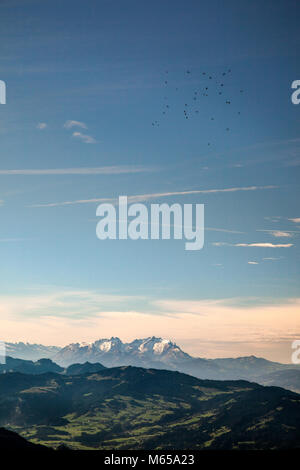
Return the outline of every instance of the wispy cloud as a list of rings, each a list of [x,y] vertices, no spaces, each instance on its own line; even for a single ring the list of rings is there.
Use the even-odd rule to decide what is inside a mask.
[[[282,217],[280,216],[267,216],[265,217],[264,218],[264,219],[269,221],[277,223],[278,222],[279,222]]]
[[[74,127],[79,127],[85,129],[87,129],[87,125],[83,122],[78,121],[74,120],[67,120],[64,124],[63,128],[70,129]]]
[[[289,248],[293,246],[294,245],[290,243],[288,244],[283,244],[263,243],[237,243],[233,244],[225,242],[213,242],[212,245],[217,246],[222,246],[241,247],[252,247],[271,248]]]
[[[300,217],[296,217],[298,218],[291,218],[287,219],[297,224],[300,223]]]
[[[43,130],[47,128],[47,123],[43,122],[41,122],[37,124],[36,128],[40,130]]]
[[[128,196],[128,203],[141,202],[145,202],[154,199],[158,199],[167,197],[180,196],[190,195],[195,194],[206,194],[227,193],[231,193],[241,191],[252,191],[266,189],[273,189],[278,187],[276,186],[253,186],[249,187],[241,187],[225,188],[217,189],[195,190],[180,191],[160,193],[151,193],[139,195]],[[118,204],[118,198],[93,198],[91,199],[84,199],[44,204],[40,204],[39,206],[48,207],[63,206],[80,204],[99,203],[105,203],[109,202],[113,204]]]
[[[219,246],[217,247],[224,246],[233,246],[235,245],[225,242],[213,242],[212,245],[215,246]]]
[[[0,175],[22,175],[26,176],[45,175],[96,175],[100,174],[105,175],[121,174],[126,173],[137,173],[155,171],[155,168],[147,168],[132,166],[106,166],[108,167],[74,168],[67,168],[45,169],[32,169],[0,170]]]
[[[236,244],[233,246],[242,247],[253,247],[272,248],[288,248],[293,246],[294,245],[290,243],[288,244],[282,244],[264,243],[238,243],[240,244]]]
[[[205,226],[205,230],[208,231],[222,232],[226,233],[237,234],[242,234],[245,232],[234,230],[220,228],[206,227]]]
[[[289,232],[283,231],[279,231],[279,230],[277,231],[273,231],[272,230],[271,235],[277,238],[285,237],[289,238],[287,237],[292,237],[293,235]]]
[[[300,233],[300,231],[281,230],[267,230],[259,229],[256,231],[261,232],[265,232],[269,233],[273,236],[277,238],[292,238],[294,233]]]
[[[220,188],[212,189],[194,190],[180,191],[161,193],[152,193],[133,196],[130,196],[131,202],[147,201],[148,200],[166,197],[179,196],[185,195],[200,194],[207,194],[226,193],[230,193],[242,191],[253,191],[265,189],[274,189],[278,186],[268,185],[270,186],[256,186],[242,187]]]
[[[74,132],[73,132],[72,136],[75,138],[76,138],[87,144],[94,144],[98,142],[93,138],[93,137],[86,134],[84,134],[78,131]]]
[[[259,263],[255,261],[248,261],[248,264],[253,265],[258,265]]]

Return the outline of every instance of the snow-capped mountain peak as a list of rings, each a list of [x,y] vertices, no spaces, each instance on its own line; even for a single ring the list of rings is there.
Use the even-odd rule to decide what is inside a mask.
[[[104,338],[91,343],[88,347],[80,344],[66,346],[56,355],[55,359],[59,364],[66,365],[77,362],[81,363],[86,361],[93,362],[100,362],[107,367],[123,365],[134,365],[145,366],[145,364],[155,367],[161,362],[168,361],[174,359],[185,359],[190,357],[185,353],[174,343],[168,339],[153,337],[138,339],[124,344],[118,337]]]

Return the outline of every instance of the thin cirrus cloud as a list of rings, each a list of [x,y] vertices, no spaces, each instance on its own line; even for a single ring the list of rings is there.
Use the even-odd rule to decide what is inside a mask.
[[[64,124],[64,126],[63,127],[67,129],[72,129],[74,127],[79,127],[85,129],[87,129],[87,125],[83,122],[74,120],[67,120]]]
[[[37,169],[30,169],[0,170],[0,175],[22,175],[27,176],[50,175],[100,175],[98,174],[107,175],[148,172],[155,170],[152,168],[129,166],[123,165],[125,166],[112,166],[102,167],[80,168],[71,168]],[[1,200],[0,203],[1,206]]]
[[[253,247],[272,248],[289,248],[293,246],[294,245],[290,243],[288,244],[282,244],[264,243],[238,243],[240,244],[236,244],[233,246],[242,247]]]
[[[47,123],[43,122],[41,122],[37,124],[36,128],[40,130],[43,130],[47,128],[47,126],[48,128]]]
[[[272,222],[276,223],[279,222],[282,217],[280,216],[267,216],[265,217],[264,218],[264,219],[269,221]]]
[[[270,233],[272,234],[271,235],[277,238],[282,238],[280,237],[287,238],[294,236],[289,232],[281,231],[274,231]]]
[[[291,238],[293,237],[293,233],[297,233],[297,231],[291,231],[273,230],[258,230],[256,231],[266,232],[270,233],[273,237],[278,238]]]
[[[213,242],[212,245],[217,246],[222,246],[241,247],[251,247],[270,248],[289,248],[293,246],[295,246],[294,245],[290,243],[286,244],[282,244],[264,243],[237,243],[233,244],[225,242]]]
[[[291,218],[287,219],[297,224],[299,224],[300,222],[300,217],[296,217],[298,218]]]
[[[72,136],[75,138],[80,140],[84,143],[89,144],[94,144],[98,142],[93,138],[93,137],[86,134],[84,134],[78,131],[74,132],[73,132]]]
[[[217,189],[195,190],[180,191],[160,193],[151,193],[139,195],[128,196],[128,202],[132,203],[137,202],[146,202],[153,199],[157,199],[162,198],[176,196],[182,196],[196,194],[208,194],[227,193],[231,193],[241,191],[251,191],[267,189],[273,189],[278,187],[276,186],[251,186],[249,187],[241,187],[223,188]],[[51,203],[41,204],[35,205],[35,207],[49,207],[64,206],[80,204],[99,203],[108,203],[117,204],[119,199],[113,198],[93,198],[91,199],[84,199]]]

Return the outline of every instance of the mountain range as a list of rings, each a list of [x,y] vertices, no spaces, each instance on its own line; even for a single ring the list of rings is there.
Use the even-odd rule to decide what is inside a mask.
[[[20,342],[15,343],[7,342],[5,344],[6,351],[6,355],[12,357],[21,359],[28,360],[36,361],[42,358],[53,358],[62,348],[55,346],[46,346],[39,344],[35,344]]]
[[[176,344],[170,340],[153,337],[135,340],[129,343],[123,343],[117,336],[109,339],[101,339],[91,343],[74,343],[62,348],[53,346],[33,345],[21,343],[7,343],[7,352],[12,358],[7,358],[7,363],[5,367],[0,365],[0,371],[18,371],[32,374],[46,372],[68,373],[66,369],[76,364],[90,363],[89,370],[83,369],[87,372],[91,370],[91,364],[100,363],[101,367],[117,367],[129,365],[139,367],[173,370],[189,374],[201,379],[222,380],[245,380],[254,381],[263,385],[276,385],[300,393],[300,366],[277,363],[253,356],[234,358],[208,359],[193,357],[186,353]],[[34,357],[40,359],[35,363],[31,362],[21,363],[12,363],[13,358],[19,357],[28,359]],[[47,361],[41,357],[51,359],[56,363]],[[96,365],[94,371],[98,371],[100,367]]]
[[[79,375],[87,373],[97,372],[105,368],[102,364],[96,363],[91,363],[87,362],[82,364],[73,364],[70,366],[65,368],[61,367],[49,359],[41,359],[35,362],[34,361],[12,358],[8,356],[5,364],[0,364],[0,374],[15,372],[19,372],[25,374],[37,375],[51,372],[66,375]]]

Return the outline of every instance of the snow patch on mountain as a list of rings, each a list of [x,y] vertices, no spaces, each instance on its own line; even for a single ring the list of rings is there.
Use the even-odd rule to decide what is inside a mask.
[[[153,349],[156,354],[161,354],[166,350],[167,350],[170,343],[170,341],[165,339],[161,341],[157,343],[156,342],[153,346]]]

